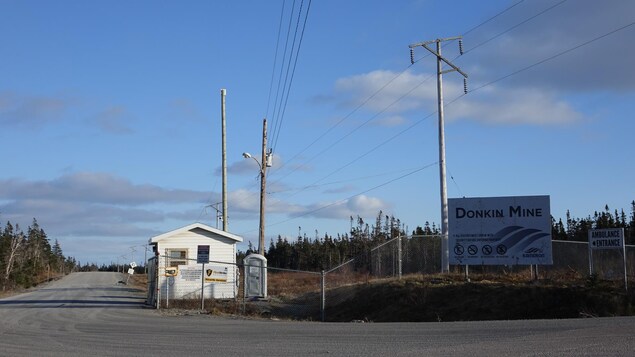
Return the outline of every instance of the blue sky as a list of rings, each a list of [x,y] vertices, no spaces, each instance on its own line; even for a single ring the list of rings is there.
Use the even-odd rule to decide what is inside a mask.
[[[441,1],[311,1],[288,101],[274,101],[290,17],[292,38],[301,1],[268,1],[113,1],[0,1],[0,134],[2,166],[0,173],[0,220],[20,224],[24,230],[35,217],[51,239],[58,239],[65,253],[83,262],[109,263],[119,258],[140,260],[147,238],[198,221],[216,226],[215,212],[206,206],[221,201],[220,88],[227,88],[229,231],[240,235],[257,246],[259,185],[257,164],[240,156],[245,151],[259,157],[263,117],[268,117],[271,145],[275,134],[274,164],[268,173],[266,237],[296,238],[299,232],[313,237],[347,232],[353,215],[372,223],[379,211],[400,219],[411,230],[427,221],[440,222],[435,62],[421,46],[415,50],[416,63],[411,66],[408,44],[464,34],[465,55],[459,57],[457,42],[447,43],[442,52],[469,75],[469,94],[462,96],[462,79],[456,72],[444,75],[448,185],[449,198],[550,194],[552,216],[563,219],[568,208],[574,217],[584,217],[605,206],[628,210],[634,198],[632,148],[635,74],[634,70],[635,3],[629,0]],[[276,58],[278,30],[282,22],[281,40]],[[309,1],[304,1],[301,16],[303,21]]]

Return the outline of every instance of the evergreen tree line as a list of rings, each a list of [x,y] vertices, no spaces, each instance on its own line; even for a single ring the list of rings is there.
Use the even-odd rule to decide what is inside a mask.
[[[59,275],[68,273],[76,267],[77,263],[74,258],[64,256],[60,244],[56,239],[52,246],[45,232],[38,224],[34,218],[32,223],[24,233],[16,223],[15,227],[9,221],[4,227],[0,226],[0,282],[3,291],[9,290],[19,287],[30,287]]]
[[[351,225],[350,232],[333,236],[326,233],[321,237],[316,229],[314,237],[309,237],[306,233],[300,234],[301,226],[296,240],[291,241],[278,235],[277,240],[272,240],[265,254],[268,266],[279,268],[310,271],[329,270],[351,259],[356,257],[355,267],[365,266],[370,258],[371,249],[399,235],[405,238],[407,229],[401,221],[393,216],[386,216],[380,210],[373,224],[366,223],[361,217],[350,217]],[[603,211],[596,211],[593,215],[586,218],[573,218],[567,209],[566,221],[552,219],[552,240],[588,241],[588,229],[617,228],[624,228],[626,244],[635,244],[635,200],[631,204],[631,212],[627,215],[623,209],[611,211],[607,205]],[[424,255],[420,244],[416,244],[416,240],[428,238],[442,234],[439,227],[426,221],[423,227],[418,226],[410,234],[417,238],[402,239],[402,250],[405,259],[411,258],[415,261]],[[242,261],[245,256],[257,252],[249,241],[248,251],[238,253],[238,261]]]
[[[575,218],[571,217],[570,210],[566,211],[566,223],[560,219],[556,222],[552,217],[552,239],[557,240],[584,241],[588,241],[588,233],[590,229],[623,228],[625,237],[625,244],[635,244],[635,199],[631,203],[631,212],[627,215],[622,208],[619,212],[616,208],[612,213],[607,204],[603,211],[595,211],[593,215],[585,218]]]

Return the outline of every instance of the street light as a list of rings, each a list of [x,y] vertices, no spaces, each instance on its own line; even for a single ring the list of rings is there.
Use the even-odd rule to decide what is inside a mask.
[[[269,164],[270,160],[269,157],[270,153],[263,152],[263,154],[265,165],[263,165],[255,158],[249,153],[246,152],[241,155],[246,159],[252,158],[258,165],[260,176],[261,185],[260,194],[260,213],[259,232],[259,236],[258,253],[264,257],[264,219],[265,195],[266,167],[270,166]]]

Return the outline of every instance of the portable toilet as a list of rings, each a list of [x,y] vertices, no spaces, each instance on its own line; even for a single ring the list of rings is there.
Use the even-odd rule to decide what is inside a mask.
[[[244,290],[245,298],[267,298],[267,259],[263,256],[259,254],[251,254],[243,259],[245,268],[244,281]]]

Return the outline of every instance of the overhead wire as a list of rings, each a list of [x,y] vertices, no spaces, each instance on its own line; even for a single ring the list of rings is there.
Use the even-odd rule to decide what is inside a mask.
[[[286,37],[284,52],[282,58],[279,75],[272,117],[273,117],[273,125],[272,136],[274,139],[274,144],[269,146],[275,148],[275,144],[279,135],[279,131],[282,124],[280,118],[283,118],[291,87],[293,80],[306,25],[311,4],[311,0],[309,0],[301,32],[299,43],[296,50],[295,46],[304,0],[302,0],[299,8],[295,31],[288,58],[288,64],[285,71],[285,62],[286,62],[292,23],[294,18],[295,0],[294,0],[291,8]],[[276,67],[279,50],[279,43],[284,15],[285,1],[283,4],[280,15],[276,48],[274,58],[274,65],[270,85],[266,115],[269,115],[270,102],[273,85],[273,78],[275,77]],[[288,81],[291,61],[295,58],[290,81]],[[282,80],[282,73],[285,73],[284,82]],[[282,105],[284,100],[284,108]]]
[[[294,78],[300,51],[302,44],[309,14],[312,0],[309,0],[308,3],[300,36],[291,73],[291,76],[284,101],[284,105],[282,105],[282,110],[276,125],[274,126],[273,139],[272,150],[275,151],[281,130],[282,124],[284,120],[289,97]],[[300,16],[298,16],[298,25],[299,23]],[[297,24],[296,26],[296,34],[297,32]],[[295,43],[295,37],[294,40]]]
[[[429,57],[432,54],[429,53],[419,58],[398,73],[353,109],[353,110],[343,117],[301,150],[293,156],[285,163],[277,169],[280,169],[297,158],[322,139],[369,102],[382,91],[405,73],[416,63],[425,58]],[[507,12],[521,3],[525,0],[520,0],[504,9],[463,33],[466,35],[474,31],[489,22]],[[290,171],[289,171],[281,177],[277,178],[277,182],[287,177],[297,171],[302,166],[298,166]],[[334,144],[308,159],[305,163],[309,162],[330,149]],[[366,122],[336,142],[337,143],[341,142],[345,137],[349,136],[358,129],[366,124]],[[426,78],[420,83],[422,84],[430,78]],[[396,104],[392,103],[389,106]]]
[[[565,54],[590,44],[596,41],[635,25],[635,22],[631,22],[594,38],[549,57],[511,73],[496,80],[487,83],[467,93],[470,93],[503,80],[517,74],[546,62],[552,60]],[[371,153],[380,147],[393,140],[404,133],[427,119],[436,113],[436,110],[422,119],[383,142],[373,148],[361,156],[344,165],[325,177],[324,178],[328,177]],[[384,186],[397,180],[397,178],[350,197],[322,207],[304,214],[295,216],[286,220],[270,224],[271,226],[287,222],[292,220],[315,212],[334,205],[365,193],[382,186]],[[450,106],[468,94],[462,94],[445,104],[444,103],[444,108]],[[413,174],[418,171],[416,171],[400,177],[401,178]]]
[[[294,10],[296,1],[294,0],[292,6],[290,13],[286,36],[285,44],[279,73],[276,94],[274,101],[274,106],[272,116],[275,119],[279,110],[278,104],[278,100],[280,96],[280,88],[282,84],[282,78],[284,67],[285,59],[286,59],[289,42],[290,32],[291,34],[291,28]]]
[[[315,189],[331,185],[340,184],[348,182],[353,182],[373,178],[384,176],[395,173],[399,173],[412,170],[413,169],[403,169],[399,170],[381,173],[373,175],[368,175],[366,176],[347,179],[325,183],[318,185],[305,186],[298,188],[290,188],[285,190],[273,191],[268,193],[280,193],[284,192],[301,190],[310,189]]]
[[[291,158],[288,162],[293,161],[303,153],[318,142],[369,102],[378,94],[400,77],[413,65],[423,59],[431,55],[428,53],[415,61],[394,76],[382,86],[374,92],[351,111]],[[309,162],[349,136],[371,121],[431,78],[432,76],[426,78],[420,83],[405,94],[365,122],[350,132],[309,160]],[[411,128],[419,124],[433,114],[434,112],[425,118],[415,123],[387,141],[377,146],[370,151],[340,168],[330,174],[315,182],[312,186],[339,171],[359,160]],[[274,58],[274,68],[268,97],[267,114],[268,116],[270,102],[271,92],[277,59],[285,2],[283,2],[279,23],[279,27],[276,46],[276,54]],[[525,0],[521,0],[496,14],[465,32],[465,34],[470,33],[524,1]],[[282,77],[283,67],[280,68],[273,115],[274,118],[279,117],[280,109],[277,105],[280,94],[280,87],[282,83]],[[283,64],[286,56],[289,40],[292,17],[290,17],[285,44],[283,59]],[[299,169],[299,167],[297,167],[273,183],[278,182]],[[279,134],[279,130],[275,130],[275,140],[274,148],[276,146]],[[308,14],[308,8],[307,11],[301,37],[302,39]],[[285,97],[286,77],[285,75],[285,83],[282,96]],[[295,7],[295,0],[292,6],[291,15]],[[274,128],[279,127],[280,125],[274,123]],[[297,54],[293,69],[297,63]],[[291,53],[289,60],[294,56]],[[301,11],[301,9],[298,16],[298,22]],[[285,101],[285,111],[286,109],[286,99]],[[311,3],[309,0],[309,9]],[[286,97],[288,101],[288,92]]]
[[[297,37],[300,18],[303,8],[304,0],[301,0],[300,5],[298,12],[294,35],[292,41],[291,46],[288,58],[286,55],[286,51],[281,66],[281,71],[285,70],[284,80],[282,83],[282,89],[279,103],[276,98],[276,105],[277,111],[272,119],[273,123],[272,128],[272,136],[275,137],[276,130],[282,111],[282,103],[284,102],[285,94],[287,90],[287,85],[289,78],[289,74],[291,66],[291,62],[294,56],[295,45]],[[290,15],[289,22],[289,27],[287,35],[287,46],[288,44],[288,39],[291,32],[291,24],[293,23],[294,15],[292,10]]]
[[[270,82],[268,97],[267,106],[265,113],[265,117],[267,117],[269,113],[272,92],[277,63],[278,54],[280,39],[281,31],[286,0],[283,0],[281,10],[278,29],[278,33],[277,38],[273,65],[271,77]]]
[[[517,24],[507,29],[488,39],[465,51],[464,50],[464,54],[467,54],[475,49],[480,47],[497,38],[515,29],[536,18],[540,16],[549,11],[550,11],[569,0],[562,0],[557,3],[532,16]]]
[[[370,96],[334,125],[333,125],[296,155],[292,157],[289,161],[290,162],[300,155],[325,136],[365,105],[372,99],[389,85],[402,75],[415,63],[422,59],[431,55],[429,53],[408,66],[392,78]],[[304,164],[309,163],[332,148],[376,118],[388,109],[400,101],[416,89],[432,78],[432,74],[423,80],[416,86],[411,89],[406,93],[364,122],[319,152],[308,159],[304,160]],[[465,32],[464,35],[469,33],[507,12],[525,0],[520,0],[506,8]],[[301,165],[296,167],[281,177],[277,178],[277,182],[287,177],[300,169]],[[534,18],[554,8],[555,6],[550,7],[520,24],[525,23]],[[562,0],[558,5],[568,0]],[[509,28],[506,32],[512,31]],[[343,167],[335,171],[343,169]],[[333,172],[329,175],[335,174]],[[513,27],[518,27],[518,25]],[[316,183],[320,181],[319,179]]]
[[[513,4],[484,21],[468,30],[463,33],[463,37],[470,33],[481,27],[498,17],[515,7],[521,3],[525,1],[524,0],[520,0]]]
[[[541,60],[525,67],[519,69],[506,75],[477,87],[469,91],[471,93],[501,81],[525,71],[561,56],[597,41],[604,38],[635,25],[635,21],[630,23],[622,26],[603,34],[562,51]]]
[[[367,193],[395,182],[400,180],[431,167],[437,164],[439,162],[434,162],[421,167],[416,169],[412,171],[388,181],[382,183],[373,187],[348,197],[334,202],[303,213],[294,216],[285,220],[280,221],[269,224],[267,227],[273,226],[285,223],[293,220],[299,218],[315,213],[332,206],[346,202],[349,200]],[[248,233],[256,230],[251,230],[243,233]]]
[[[412,128],[432,116],[436,112],[433,112],[421,120],[416,122],[402,131],[372,148],[372,149],[359,156],[346,164],[336,169],[327,175],[316,181],[310,185],[314,185],[349,166],[368,155],[389,142],[406,131]],[[351,131],[310,159],[309,161],[314,159],[318,156],[327,151],[346,138],[374,119],[392,106],[400,101],[431,78],[433,77],[429,76],[428,78],[409,90],[386,107],[366,121]]]
[[[299,153],[291,158],[294,159],[304,152],[358,110],[366,104],[380,92],[386,88],[391,83],[408,70],[409,66],[394,77],[359,105],[350,113],[326,131]],[[473,92],[480,89],[538,65],[552,59],[574,50],[587,44],[593,42],[632,25],[635,24],[635,22],[618,29],[570,49],[510,74],[488,83],[470,91]],[[334,171],[328,175],[317,181],[314,184],[319,182],[366,156],[397,137],[408,131],[428,118],[436,113],[436,110],[422,119],[403,130],[382,143],[376,146],[369,151]],[[465,32],[465,35],[495,18],[508,11],[525,0],[521,0],[480,24]],[[508,32],[519,26],[567,1],[563,0],[558,3],[507,30],[504,33]],[[444,105],[449,106],[465,95],[465,93]],[[490,39],[470,49],[471,51],[494,39]],[[499,38],[503,33],[494,36]],[[426,78],[423,82],[427,81],[430,78]],[[395,105],[392,102],[389,106]],[[293,218],[301,217],[300,215]],[[352,134],[352,132],[346,135]]]

